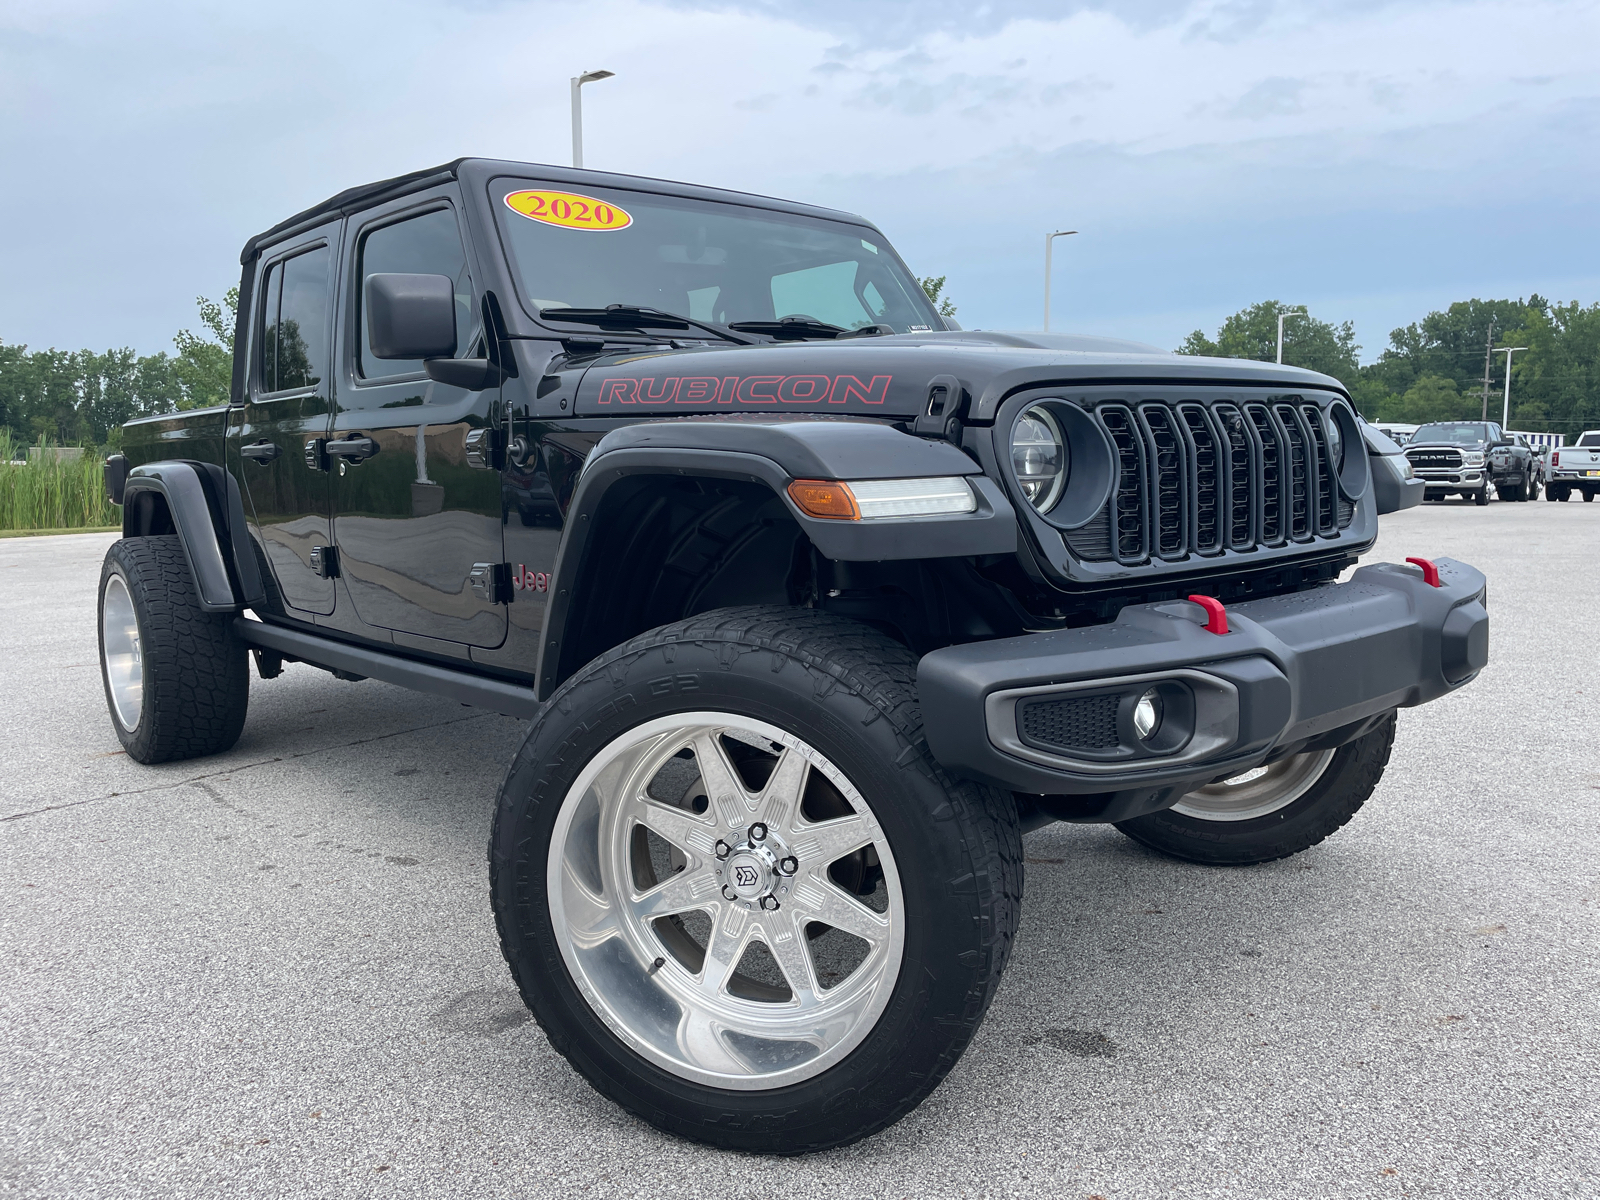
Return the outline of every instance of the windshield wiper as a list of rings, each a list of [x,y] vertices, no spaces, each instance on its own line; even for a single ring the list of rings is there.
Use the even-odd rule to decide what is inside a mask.
[[[757,320],[730,322],[728,328],[742,332],[759,334],[773,337],[778,340],[835,339],[849,332],[838,326],[801,317],[786,317],[779,320]]]
[[[549,307],[540,310],[541,319],[579,322],[612,329],[702,329],[724,340],[743,345],[753,344],[746,339],[729,332],[729,328],[649,307],[618,303],[599,308]]]

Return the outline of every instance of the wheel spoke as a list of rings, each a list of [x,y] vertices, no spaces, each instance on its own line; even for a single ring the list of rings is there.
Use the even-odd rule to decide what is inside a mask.
[[[804,930],[804,920],[796,920],[796,910],[790,906],[776,912],[762,913],[761,918],[763,938],[795,996],[802,1006],[815,1004],[819,989]]]
[[[873,842],[873,835],[866,820],[858,814],[823,823],[803,825],[796,833],[794,845],[796,856],[804,863],[820,867]]]
[[[697,870],[680,872],[654,888],[633,899],[633,911],[638,918],[646,921],[694,909],[709,907],[716,898],[718,882],[710,866]]]
[[[641,798],[632,805],[632,816],[637,823],[643,825],[682,851],[707,855],[713,850],[715,842],[713,827],[696,815],[649,800]]]
[[[890,921],[847,894],[821,874],[813,874],[805,886],[796,891],[796,904],[805,906],[809,911],[807,919],[821,922],[862,939],[876,946],[890,932]]]
[[[803,755],[791,748],[786,748],[774,768],[761,797],[761,809],[765,822],[774,830],[788,832],[797,828],[801,821],[800,804],[811,767]]]
[[[750,808],[749,797],[720,744],[720,736],[714,731],[701,734],[693,739],[692,746],[702,782],[713,805],[730,827],[740,825]]]
[[[747,912],[727,904],[716,916],[707,944],[700,980],[701,990],[716,995],[723,991],[742,955],[746,940]]]

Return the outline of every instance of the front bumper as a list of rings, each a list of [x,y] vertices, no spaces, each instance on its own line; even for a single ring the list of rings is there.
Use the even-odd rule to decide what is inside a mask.
[[[1439,559],[1440,587],[1429,586],[1415,567],[1384,564],[1362,567],[1345,583],[1228,606],[1228,634],[1211,633],[1201,606],[1185,601],[1129,606],[1107,625],[966,644],[931,652],[919,663],[918,684],[928,744],[936,760],[956,774],[1034,795],[1096,797],[1078,820],[1117,820],[1168,806],[1199,784],[1236,774],[1289,752],[1342,744],[1389,710],[1426,703],[1471,681],[1487,661],[1488,637],[1485,578],[1469,565]],[[1035,704],[1095,702],[1123,745],[1084,750],[1044,743],[1026,731]],[[1153,688],[1169,697],[1165,711],[1180,725],[1159,753],[1136,743],[1128,719],[1133,697]]]

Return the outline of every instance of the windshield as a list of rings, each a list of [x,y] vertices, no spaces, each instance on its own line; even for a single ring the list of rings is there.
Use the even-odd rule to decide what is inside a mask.
[[[1476,446],[1490,440],[1490,428],[1481,423],[1434,423],[1421,426],[1410,440],[1416,445],[1445,443]]]
[[[801,318],[851,331],[877,325],[902,333],[944,328],[917,282],[889,246],[863,226],[702,200],[601,188],[584,188],[581,193],[560,191],[526,180],[498,179],[492,185],[495,205],[524,302],[546,319],[559,320],[558,308],[597,309],[616,304],[644,307],[719,324]]]

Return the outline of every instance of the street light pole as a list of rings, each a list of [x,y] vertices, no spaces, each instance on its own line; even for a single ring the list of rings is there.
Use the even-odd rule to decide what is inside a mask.
[[[586,71],[570,80],[572,141],[572,165],[576,168],[583,168],[583,153],[581,88],[583,84],[613,77],[615,73],[607,70]]]
[[[1509,423],[1509,400],[1511,377],[1511,363],[1513,354],[1528,349],[1528,347],[1506,347],[1497,348],[1495,352],[1502,352],[1507,354],[1504,394],[1502,424],[1502,434]]]
[[[1277,346],[1276,361],[1280,366],[1283,362],[1284,323],[1287,317],[1308,315],[1305,309],[1287,310],[1279,313],[1277,317]]]
[[[1048,332],[1050,328],[1052,257],[1054,239],[1063,236],[1070,236],[1076,234],[1077,230],[1055,231],[1047,235],[1045,247],[1045,278],[1044,301],[1044,331]]]

